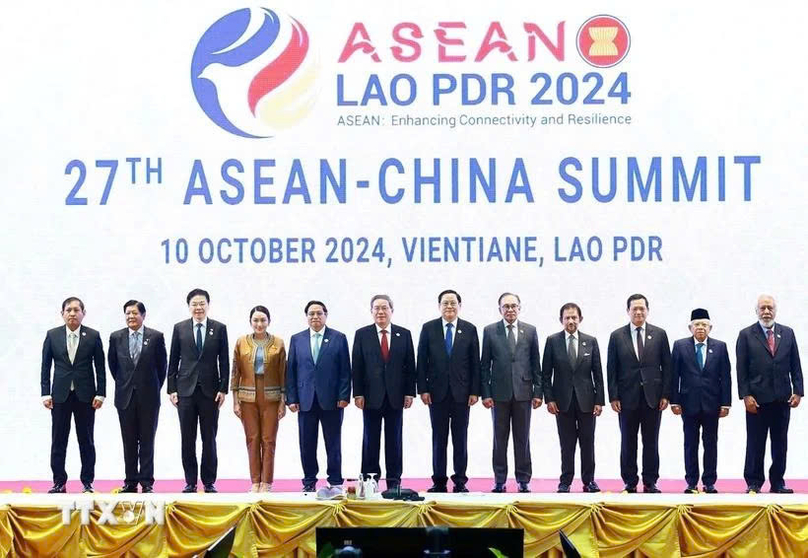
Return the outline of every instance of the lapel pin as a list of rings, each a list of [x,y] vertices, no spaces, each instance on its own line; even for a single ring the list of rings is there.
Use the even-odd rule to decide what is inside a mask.
[[[144,339],[143,343],[144,347],[146,345],[148,345],[149,341],[149,339]]]
[[[582,341],[581,344],[582,346],[586,346],[586,342],[584,341]]]
[[[326,338],[325,340],[324,338],[324,343],[328,343],[329,341],[330,340]]]
[[[400,337],[400,333],[397,332],[395,335],[397,336],[395,337]]]
[[[777,338],[780,339],[781,337],[781,335],[779,334],[777,334]]]
[[[708,349],[708,353],[713,353],[713,350],[712,349]]]
[[[209,331],[209,335],[212,336],[213,336],[213,332],[214,334],[212,327]]]
[[[649,333],[649,335],[647,335],[647,339],[650,340],[652,339],[652,337]]]
[[[457,332],[457,334],[461,334],[462,332],[462,330],[458,329]]]
[[[522,329],[519,330],[520,334],[524,334],[526,332]]]
[[[82,332],[82,336],[86,336],[86,332]],[[779,335],[778,336],[779,338]]]

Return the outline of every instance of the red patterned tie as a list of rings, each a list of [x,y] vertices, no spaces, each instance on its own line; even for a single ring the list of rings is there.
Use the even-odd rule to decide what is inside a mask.
[[[382,335],[381,342],[381,353],[384,361],[387,362],[389,359],[389,346],[386,328],[380,331]]]
[[[767,332],[767,342],[770,353],[771,353],[773,357],[775,353],[775,341],[772,329],[768,329]]]

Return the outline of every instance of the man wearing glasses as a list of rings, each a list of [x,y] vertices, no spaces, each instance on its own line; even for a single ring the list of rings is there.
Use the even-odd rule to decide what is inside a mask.
[[[327,473],[328,487],[324,489],[325,499],[335,499],[344,497],[343,482],[341,471],[341,431],[344,408],[348,405],[351,392],[351,373],[349,352],[346,335],[325,325],[328,313],[325,303],[313,299],[305,305],[304,312],[307,318],[308,328],[292,336],[289,347],[286,383],[286,400],[291,412],[299,412],[298,419],[301,461],[304,474],[302,482],[304,492],[316,491],[317,476],[319,468],[317,460],[318,430],[322,426],[327,456]]]
[[[492,492],[501,493],[506,491],[505,484],[508,470],[507,451],[510,431],[513,426],[513,438],[515,473],[519,492],[530,492],[529,484],[532,474],[529,439],[531,410],[539,407],[542,402],[541,370],[538,338],[535,326],[519,321],[520,297],[512,293],[503,293],[498,299],[498,306],[502,319],[485,327],[483,336],[482,357],[481,388],[484,407],[491,409],[494,429],[493,464],[495,483]]]
[[[425,323],[422,328],[418,344],[417,381],[418,391],[424,404],[429,405],[432,428],[433,469],[433,485],[427,492],[447,492],[447,443],[450,429],[452,434],[454,473],[452,477],[454,493],[468,492],[466,471],[468,458],[467,453],[467,436],[469,408],[477,402],[480,391],[480,359],[478,334],[475,325],[458,318],[461,305],[461,296],[455,290],[445,290],[438,295],[439,310],[442,317]]]

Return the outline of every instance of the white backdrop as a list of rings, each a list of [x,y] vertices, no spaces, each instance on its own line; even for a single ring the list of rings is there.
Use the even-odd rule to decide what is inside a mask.
[[[505,289],[522,295],[522,319],[538,326],[541,340],[558,329],[558,307],[572,299],[584,308],[583,331],[598,336],[604,359],[609,332],[627,322],[624,299],[633,292],[645,292],[650,302],[649,322],[665,328],[671,341],[686,336],[690,309],[701,305],[711,310],[715,336],[733,348],[738,330],[753,322],[757,294],[771,291],[779,303],[778,321],[793,327],[806,354],[805,257],[807,84],[801,61],[805,7],[792,7],[792,14],[736,2],[694,3],[691,9],[643,3],[406,2],[277,2],[265,6],[291,15],[306,28],[318,82],[304,90],[317,101],[309,115],[267,139],[245,139],[217,127],[199,107],[190,82],[191,59],[200,36],[219,18],[244,6],[240,3],[148,2],[132,7],[109,3],[12,5],[0,23],[4,84],[2,88],[4,164],[0,167],[6,231],[1,247],[5,316],[0,320],[1,392],[6,394],[0,429],[6,455],[0,468],[1,479],[49,479],[50,417],[39,401],[40,346],[46,330],[60,324],[60,302],[68,295],[80,296],[88,306],[84,324],[100,330],[104,339],[124,325],[121,304],[130,297],[146,301],[148,325],[169,334],[174,323],[189,316],[184,295],[196,285],[212,295],[210,316],[227,324],[231,343],[249,330],[247,312],[256,303],[271,308],[271,331],[287,340],[306,326],[302,306],[313,297],[327,302],[330,325],[349,335],[369,321],[370,295],[386,292],[395,300],[394,321],[418,334],[422,323],[438,316],[437,292],[452,287],[463,295],[462,317],[481,327],[498,319],[496,299]],[[401,237],[535,237],[543,262],[406,262]],[[196,251],[200,238],[310,237],[316,241],[316,263],[200,263]],[[603,12],[620,18],[632,34],[628,57],[611,69],[589,67],[575,49],[576,32],[587,19]],[[462,106],[457,93],[432,106],[431,75],[504,73],[513,77],[515,104]],[[344,98],[359,99],[371,73],[384,83],[405,72],[419,84],[411,106],[337,106],[337,74],[344,75]],[[121,478],[124,471],[118,421],[112,402],[114,383],[108,376],[107,402],[96,416],[97,478]],[[419,401],[404,414],[405,477],[425,477],[431,473],[429,412]],[[229,397],[219,421],[219,478],[246,478],[247,462],[242,429]],[[392,116],[564,116],[563,125],[392,126]],[[560,471],[556,423],[543,406],[532,418],[533,477],[554,478]],[[746,429],[742,404],[737,400],[719,432],[719,477],[741,478]],[[177,413],[165,400],[157,434],[156,474],[160,478],[182,478]],[[386,263],[325,263],[325,240],[330,237],[385,239]],[[469,476],[491,476],[491,419],[479,404],[471,410]],[[616,415],[607,409],[597,423],[597,477],[619,478],[619,432]],[[644,178],[654,157],[660,157],[661,201],[627,201],[627,158],[635,157]],[[681,420],[666,411],[661,428],[662,477],[683,477]],[[588,84],[570,106],[557,101],[555,80],[566,71],[580,82],[588,71],[603,75],[602,105],[583,104]],[[289,414],[279,426],[276,477],[300,479],[296,416]],[[673,158],[679,157],[689,179],[700,157],[706,157],[706,200],[674,201]],[[612,259],[611,239],[616,236],[660,237],[662,261]],[[351,477],[360,467],[362,415],[353,405],[346,410],[343,431],[343,474]],[[400,22],[416,22],[424,34],[421,57],[411,63],[393,59],[391,30]],[[807,477],[805,408],[792,413],[788,477]],[[469,202],[469,158],[487,170],[489,158],[496,160],[496,202]],[[554,43],[558,24],[565,21],[564,59],[559,61],[537,41],[536,60],[528,61],[525,22],[537,23]],[[554,238],[558,237],[563,255],[576,237],[604,239],[601,261],[555,262]],[[232,157],[244,165],[245,200],[232,206],[222,201],[221,163]],[[345,158],[347,201],[320,200],[320,158],[336,170]],[[518,61],[497,50],[478,63],[473,61],[490,23],[499,21]],[[467,54],[466,62],[438,62],[437,22],[465,22],[448,33],[465,41],[450,51]],[[433,159],[441,161],[441,202],[432,201],[432,186],[424,186],[422,204],[414,201],[415,158],[432,175]],[[364,23],[381,61],[359,52],[337,63],[355,22]],[[281,203],[294,158],[301,161],[313,200]],[[580,202],[563,202],[557,190],[574,191],[559,175],[559,163],[568,156],[581,160],[583,171],[566,170],[583,183]],[[591,158],[599,158],[601,192],[609,188],[609,157],[615,157],[617,196],[608,204],[592,196]],[[262,173],[275,179],[261,191],[278,199],[274,206],[253,203],[253,160],[275,159]],[[200,196],[183,204],[195,159],[203,164],[213,199],[208,206]],[[161,183],[146,184],[141,166],[133,186],[126,157],[161,158]],[[385,203],[379,193],[379,170],[387,158],[399,159],[405,171],[387,173],[388,191],[406,190],[400,203]],[[522,158],[533,199],[517,193],[509,204],[505,196],[516,158]],[[80,192],[88,205],[65,205],[78,173],[66,175],[65,168],[72,159],[84,160],[88,173]],[[569,114],[631,115],[631,125],[569,125]],[[191,248],[187,263],[165,262],[164,239],[186,238]],[[551,76],[550,105],[530,106],[539,86],[529,80],[538,71]],[[99,203],[108,171],[94,166],[97,159],[121,161],[107,204]],[[605,92],[622,71],[632,95],[625,105]],[[732,162],[735,156],[761,157],[751,166],[750,200],[743,197],[743,167]],[[378,126],[342,126],[337,119],[351,115],[380,117]],[[79,473],[78,447],[72,433],[67,464],[71,479]],[[451,158],[459,158],[459,202],[451,201]],[[726,156],[726,200],[719,201],[718,160]]]

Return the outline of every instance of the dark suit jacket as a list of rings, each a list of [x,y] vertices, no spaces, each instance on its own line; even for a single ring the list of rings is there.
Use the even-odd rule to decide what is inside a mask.
[[[483,398],[491,398],[495,401],[509,401],[513,398],[519,402],[542,397],[542,385],[538,338],[535,326],[517,320],[518,326],[517,342],[514,352],[509,346],[506,329],[502,320],[484,327],[481,364],[481,394]]]
[[[125,328],[112,333],[109,340],[108,359],[110,372],[115,381],[115,406],[119,409],[124,409],[128,407],[134,389],[136,388],[141,401],[149,403],[156,406],[160,405],[159,392],[166,378],[167,356],[166,347],[163,333],[144,326],[144,330],[141,353],[136,367],[131,357],[129,350],[129,342],[130,328]]]
[[[388,362],[382,360],[381,347],[375,324],[371,324],[356,331],[353,344],[352,357],[353,391],[355,397],[365,397],[365,409],[380,409],[386,393],[391,408],[402,409],[405,395],[415,396],[416,378],[415,356],[411,332],[407,329],[391,324],[388,334],[390,352]]]
[[[187,397],[192,396],[197,384],[201,385],[202,392],[208,397],[215,399],[217,392],[227,393],[229,381],[229,346],[226,325],[208,318],[202,354],[197,350],[193,320],[187,319],[175,324],[172,335],[168,372],[168,394],[177,392],[179,396]]]
[[[592,412],[595,405],[604,406],[605,400],[601,360],[597,338],[583,333],[579,330],[577,359],[574,368],[570,363],[567,354],[566,331],[555,333],[547,338],[543,356],[544,392],[546,403],[555,402],[561,412],[565,412],[569,410],[574,392],[582,412]]]
[[[346,335],[329,327],[324,327],[318,358],[318,363],[314,363],[311,352],[310,329],[305,330],[293,335],[290,342],[286,372],[286,404],[299,404],[302,411],[310,411],[316,393],[320,407],[325,410],[337,410],[337,401],[350,401],[351,389],[351,370],[349,352]]]
[[[442,402],[450,392],[453,400],[458,403],[467,402],[470,395],[480,395],[480,361],[479,342],[476,326],[458,317],[451,358],[446,353],[442,320],[439,318],[425,323],[422,328],[419,339],[417,365],[419,393],[430,393],[433,402]]]
[[[697,414],[701,411],[717,413],[722,406],[731,407],[731,367],[725,342],[708,337],[706,341],[705,354],[706,358],[703,371],[698,366],[693,336],[675,341],[672,352],[672,371],[671,404],[680,405],[684,414],[689,415]]]
[[[740,399],[751,394],[759,405],[776,401],[787,401],[792,394],[804,395],[801,365],[798,348],[793,330],[786,326],[776,323],[774,327],[775,337],[775,355],[771,356],[764,334],[758,322],[740,331],[736,346],[736,361],[739,393]]]
[[[610,401],[620,400],[623,409],[630,410],[639,408],[643,399],[651,408],[657,408],[661,398],[669,399],[671,380],[671,356],[669,343],[665,330],[647,323],[642,362],[638,361],[633,344],[634,326],[626,325],[616,330],[611,334],[608,347],[607,374]]]
[[[54,403],[63,403],[67,400],[72,382],[78,400],[89,404],[97,396],[105,397],[105,367],[102,341],[98,331],[82,325],[78,330],[78,345],[73,364],[69,359],[65,326],[56,327],[47,332],[43,345],[41,371],[41,396],[51,395]],[[51,387],[51,367],[53,363],[53,382]]]

